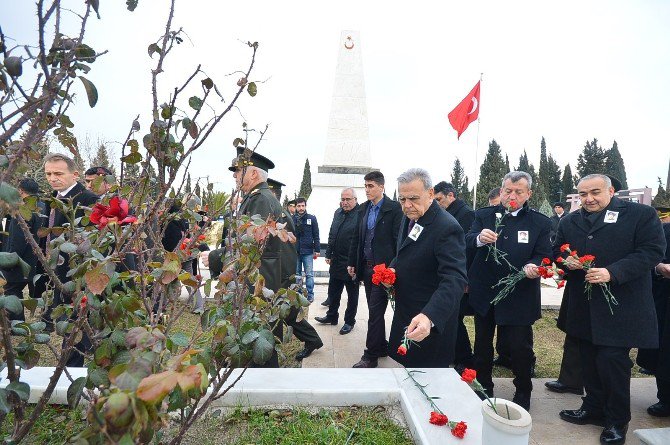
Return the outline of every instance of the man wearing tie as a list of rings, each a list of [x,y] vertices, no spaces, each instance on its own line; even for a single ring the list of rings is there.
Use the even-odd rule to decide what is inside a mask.
[[[388,302],[386,291],[379,285],[374,285],[371,280],[374,266],[382,263],[388,265],[396,254],[398,233],[402,216],[402,211],[399,204],[384,194],[384,175],[378,171],[373,171],[364,176],[366,196],[369,200],[360,206],[358,217],[359,222],[358,233],[354,236],[349,253],[348,272],[354,278],[364,282],[369,312],[368,327],[366,341],[366,348],[360,361],[353,365],[354,368],[372,368],[377,367],[379,357],[387,356],[388,344],[386,340],[384,316]]]
[[[76,165],[72,159],[62,154],[50,153],[45,158],[44,168],[46,178],[53,190],[52,197],[61,201],[72,200],[72,207],[76,208],[75,217],[78,218],[84,216],[84,207],[90,207],[98,200],[98,196],[84,187],[78,180],[80,176]],[[71,223],[65,214],[53,205],[53,201],[47,203],[46,211],[49,216],[48,223],[48,228],[58,227]],[[91,344],[85,334],[68,360],[67,366],[83,367],[84,356],[76,350],[86,350]],[[54,289],[54,297],[52,303],[43,315],[43,319],[48,325],[53,326],[53,322],[50,315],[53,308],[64,303],[72,303],[69,295],[63,296],[59,289]],[[56,266],[55,272],[59,279],[64,283],[68,281],[67,274],[69,267],[69,256],[61,251],[64,260]],[[41,246],[48,258],[50,250],[49,245],[53,235],[49,233],[46,237],[41,239]]]

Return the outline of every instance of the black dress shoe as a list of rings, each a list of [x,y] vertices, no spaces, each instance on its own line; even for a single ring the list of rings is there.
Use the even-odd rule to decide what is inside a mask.
[[[563,384],[557,380],[553,381],[545,382],[545,385],[550,391],[558,393],[572,393],[578,395],[582,395],[584,391],[580,388],[571,387]]]
[[[670,404],[662,402],[657,403],[652,405],[647,408],[648,414],[655,417],[670,417]]]
[[[320,317],[317,316],[316,315],[315,320],[320,323],[325,324],[337,325],[339,321],[331,319],[326,316]]]
[[[320,304],[323,306],[328,306],[330,305],[330,301],[331,300],[327,299]]]
[[[309,356],[310,356],[313,351],[322,347],[324,345],[322,344],[320,345],[311,345],[309,346],[305,345],[304,349],[299,352],[295,355],[296,360],[300,361]]]
[[[375,368],[379,365],[376,359],[372,359],[362,358],[362,359],[351,367],[356,368]]]
[[[531,393],[529,392],[521,392],[517,391],[514,395],[512,402],[513,402],[524,408],[527,411],[531,410],[530,409]]]
[[[604,417],[601,415],[597,415],[590,412],[582,409],[576,410],[562,410],[559,414],[560,418],[565,421],[575,424],[582,425],[590,424],[600,426],[604,426]]]
[[[345,335],[349,333],[353,330],[353,326],[345,323],[342,327],[339,332],[340,335]]]
[[[622,425],[610,425],[606,427],[602,432],[600,436],[600,440],[601,444],[621,444],[625,443],[626,436],[628,424],[624,424]]]

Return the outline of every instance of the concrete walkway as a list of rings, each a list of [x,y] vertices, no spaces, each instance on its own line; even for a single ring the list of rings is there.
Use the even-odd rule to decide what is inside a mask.
[[[319,304],[327,298],[327,278],[316,278],[315,301],[310,307],[308,319],[317,330],[324,343],[324,347],[316,351],[302,363],[304,368],[343,368],[350,367],[359,360],[364,350],[368,310],[363,288],[361,288],[356,324],[353,331],[346,335],[339,335],[347,298],[344,290],[340,311],[340,322],[339,326],[323,325],[315,321],[313,317],[325,315],[327,308]],[[583,426],[572,425],[561,420],[557,413],[562,409],[578,409],[582,401],[577,395],[553,393],[545,389],[544,383],[550,379],[534,379],[534,390],[530,410],[533,420],[533,429],[531,433],[531,444],[539,445],[590,444],[599,444],[599,435],[603,428],[589,425]],[[657,401],[655,381],[653,378],[636,378],[631,383],[631,406],[633,418],[629,426],[628,443],[639,443],[632,433],[636,429],[647,428],[670,427],[670,418],[660,419],[649,416],[646,412],[646,407]],[[562,292],[552,288],[545,287],[542,291],[542,306],[548,308],[558,308]],[[495,379],[495,390],[498,397],[511,400],[515,391],[511,379]],[[400,367],[397,363],[387,357],[379,360],[379,367]],[[387,335],[393,314],[390,307],[386,311]]]

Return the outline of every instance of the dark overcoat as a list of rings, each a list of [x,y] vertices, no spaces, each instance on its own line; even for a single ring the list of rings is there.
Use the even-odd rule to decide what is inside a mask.
[[[399,203],[384,195],[384,201],[377,216],[372,243],[372,248],[374,259],[374,264],[389,264],[396,254],[398,235],[403,214]],[[355,267],[356,277],[359,280],[363,280],[364,264],[364,256],[363,252],[365,235],[367,231],[367,219],[369,210],[371,205],[371,201],[367,201],[360,205],[358,211],[358,235],[353,237],[349,253],[349,258],[348,265]]]
[[[276,292],[279,288],[290,286],[290,277],[295,274],[297,255],[295,245],[281,241],[278,237],[271,236],[267,243],[261,259],[260,273],[265,279],[265,287]],[[286,231],[295,232],[293,220],[285,213],[275,195],[268,186],[266,182],[262,182],[257,185],[246,195],[240,206],[239,213],[250,216],[257,215],[266,220],[269,215],[277,222],[286,224]]]
[[[34,275],[37,258],[23,232],[15,218],[7,217],[7,222],[6,226],[7,234],[2,236],[1,248],[2,252],[14,252],[32,268],[29,277],[24,277],[21,269],[18,265],[10,269],[2,269],[2,273],[7,282],[12,283],[26,282]],[[42,201],[38,201],[36,210],[26,222],[35,241],[38,241],[38,231],[45,222],[44,220],[45,206]]]
[[[477,237],[484,228],[495,231],[496,212],[502,215],[502,227],[496,244],[498,249],[507,254],[507,260],[520,271],[527,264],[540,265],[543,258],[551,256],[552,251],[549,239],[550,221],[548,217],[528,207],[527,202],[515,216],[510,213],[506,214],[503,206],[489,206],[475,211],[475,219],[470,231],[466,236],[466,245],[477,250],[468,272],[469,290],[469,302],[477,315],[485,316],[491,308],[491,302],[502,288],[496,284],[513,271],[502,261],[502,265],[496,264],[486,245],[477,248]],[[497,325],[525,326],[531,325],[541,317],[541,305],[540,278],[535,279],[524,279],[518,283],[512,293],[495,306],[495,321]]]
[[[454,218],[433,201],[428,211],[415,223],[424,228],[415,241],[407,236],[409,219],[403,218],[399,235],[397,256],[390,265],[396,269],[396,305],[389,338],[389,355],[395,360],[405,366],[434,367],[448,367],[453,363],[460,301],[466,284],[465,255],[465,247],[463,230]],[[406,356],[397,355],[397,349],[401,342],[406,328],[418,313],[426,315],[434,324],[429,336],[417,344],[411,346]]]
[[[73,188],[65,196],[59,199],[64,201],[72,198],[72,205],[77,208],[75,215],[77,218],[85,216],[85,207],[91,207],[99,200],[99,196],[86,189],[81,183],[77,182]],[[61,251],[60,255],[64,257],[64,262],[56,267],[56,274],[63,282],[70,281],[66,276],[69,269],[69,256]],[[66,216],[59,210],[55,208],[53,227],[59,227],[69,223]],[[50,203],[46,202],[45,214],[47,218],[44,221],[44,226],[48,226],[51,209]],[[40,238],[40,244],[45,253],[47,249],[46,242],[47,237]],[[58,192],[52,191],[52,196],[57,198]]]
[[[347,271],[349,250],[354,236],[358,233],[358,215],[359,205],[347,212],[340,208],[335,211],[329,232],[328,241],[328,246],[326,251],[325,258],[331,260],[329,272],[330,276],[342,280],[349,280],[350,278]]]
[[[618,302],[611,313],[600,286],[594,284],[590,300],[584,293],[585,271],[566,271],[567,283],[564,292],[558,326],[568,334],[601,346],[654,348],[658,347],[658,328],[651,288],[650,270],[660,262],[664,255],[666,243],[660,221],[655,210],[648,206],[612,198],[611,202],[592,226],[588,224],[582,211],[572,212],[561,220],[554,245],[554,257],[560,255],[560,246],[566,243],[580,255],[590,254],[595,256],[594,267],[605,267],[611,275],[610,289]],[[606,211],[615,212],[615,222],[605,223]]]

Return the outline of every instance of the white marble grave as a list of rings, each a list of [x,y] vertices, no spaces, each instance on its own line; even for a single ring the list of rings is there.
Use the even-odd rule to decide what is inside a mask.
[[[426,390],[429,395],[439,397],[436,402],[448,417],[455,421],[465,421],[468,427],[465,439],[459,439],[451,435],[449,428],[445,426],[436,426],[429,423],[431,407],[402,368],[352,369],[302,368],[257,369],[249,369],[229,392],[213,403],[212,407],[265,406],[305,406],[328,407],[360,405],[365,406],[388,405],[400,405],[409,429],[415,442],[422,445],[453,444],[471,445],[480,444],[482,427],[481,402],[474,392],[464,383],[453,369],[421,369],[422,373],[415,374],[415,378],[422,384],[428,384]],[[21,380],[31,385],[30,403],[35,403],[44,391],[54,368],[36,367],[21,372]],[[69,381],[63,376],[58,383],[50,402],[56,404],[67,404],[66,395]],[[86,375],[86,368],[68,368],[74,379]],[[7,386],[6,369],[0,373],[0,387]],[[233,383],[242,370],[235,370],[228,381]]]

